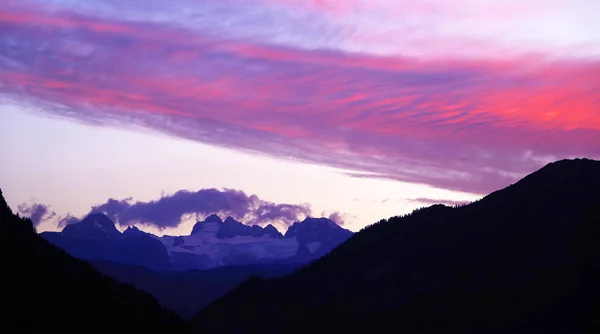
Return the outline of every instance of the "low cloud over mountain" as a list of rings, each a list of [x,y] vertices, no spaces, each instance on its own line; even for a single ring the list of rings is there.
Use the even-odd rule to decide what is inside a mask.
[[[104,213],[120,225],[146,224],[161,229],[178,226],[184,220],[188,218],[200,219],[210,214],[217,213],[244,221],[249,225],[265,225],[269,223],[280,224],[287,226],[312,214],[311,206],[307,204],[279,204],[263,200],[256,195],[248,195],[241,190],[227,189],[201,189],[197,191],[181,190],[169,195],[164,195],[158,199],[146,202],[142,201],[136,201],[132,198],[119,199],[109,198],[106,202],[92,207],[89,213]],[[49,214],[46,206],[39,204],[30,205],[22,204],[22,214],[29,216],[37,223],[46,220],[51,220],[57,215],[53,212]],[[61,227],[80,220],[68,214],[57,218],[56,223]],[[332,216],[339,225],[343,223],[340,213],[334,213]]]
[[[331,213],[328,218],[333,221],[337,224],[341,226],[343,226],[346,224],[344,216],[346,215],[344,214],[343,214],[338,211]],[[327,215],[323,212],[322,216],[326,216]]]

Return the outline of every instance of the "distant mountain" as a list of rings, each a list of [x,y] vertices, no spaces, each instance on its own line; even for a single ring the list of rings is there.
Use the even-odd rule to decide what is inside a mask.
[[[154,271],[142,266],[134,266],[104,261],[91,261],[90,263],[97,269],[104,274],[114,278],[121,282],[130,284],[152,295],[163,305],[176,313],[184,319],[190,318],[207,305],[221,297],[245,280],[253,276],[265,278],[279,277],[289,274],[301,266],[297,265],[251,265],[247,266],[223,267],[207,270],[172,271],[168,272]]]
[[[62,234],[63,236],[71,238],[88,239],[113,239],[121,237],[121,233],[117,230],[113,221],[106,215],[99,213],[89,215],[80,222],[76,224],[72,224],[68,225],[63,229]]]
[[[196,235],[198,234],[207,227],[214,227],[217,231],[215,236],[220,239],[226,239],[233,238],[237,236],[245,236],[260,237],[266,235],[275,238],[282,238],[283,236],[271,223],[264,228],[258,225],[251,225],[253,226],[246,225],[238,221],[231,217],[227,217],[224,222],[216,214],[212,214],[205,219],[205,221],[197,222],[192,229],[191,235]]]
[[[104,214],[96,213],[88,216],[80,222],[66,226],[62,232],[44,232],[39,235],[53,244],[60,247],[73,256],[83,259],[99,259],[121,263],[141,265],[158,270],[168,270],[172,269],[170,257],[165,246],[153,235],[143,232],[136,228],[129,227],[123,234],[116,229],[114,222]]]
[[[139,230],[137,227],[133,226],[128,226],[124,232],[122,234],[123,237],[132,237],[145,236],[143,235],[149,236],[153,236],[152,234]]]
[[[208,269],[223,266],[261,264],[290,264],[308,262],[321,256],[351,236],[352,232],[342,228],[327,218],[314,219],[309,217],[302,222],[295,223],[284,237],[272,224],[263,228],[256,225],[250,227],[228,216],[224,221],[216,215],[210,215],[203,221],[195,224],[189,236],[167,236],[159,237],[142,231],[135,227],[129,227],[122,233],[117,230],[113,221],[103,214],[96,213],[90,215],[79,223],[69,225],[61,232],[45,232],[40,235],[78,258],[90,260],[102,260],[119,263],[144,266],[159,271],[176,270]],[[298,255],[298,248],[309,250]]]
[[[586,159],[560,161],[550,164],[508,187],[469,205],[454,208],[438,205],[418,210],[407,216],[391,218],[365,228],[325,256],[290,275],[277,279],[252,278],[206,308],[192,320],[192,327],[199,333],[301,333],[314,331],[350,333],[415,332],[600,332],[600,189],[600,162]]]
[[[197,222],[194,226],[192,230],[191,235],[195,235],[197,234],[206,227],[210,225],[211,226],[215,226],[216,230],[220,229],[219,228],[223,223],[223,222],[220,217],[215,214],[213,214],[209,216],[202,222]]]
[[[320,257],[351,236],[353,232],[344,229],[327,218],[308,218],[301,222],[294,223],[283,237],[272,224],[262,228],[258,226],[248,226],[228,216],[224,221],[216,215],[210,215],[204,221],[195,223],[190,236],[164,236],[160,238],[170,254],[173,267],[179,270],[198,269],[207,269],[222,266],[234,266],[256,264],[284,264],[305,263]],[[299,257],[298,250],[307,248],[307,252],[302,251]]]
[[[6,203],[0,190],[0,258],[2,265],[2,277],[1,294],[2,316],[0,322],[0,331],[4,333],[28,332],[180,332],[184,330],[183,324],[177,316],[162,307],[149,295],[101,274],[90,265],[74,258],[37,235],[30,220],[14,215]],[[100,226],[106,227],[101,219],[96,221]]]
[[[303,221],[294,223],[287,231],[284,238],[297,238],[299,245],[312,245],[313,250],[310,251],[311,254],[323,255],[351,237],[353,233],[351,231],[341,228],[334,222],[326,218],[307,218]]]
[[[260,237],[265,235],[269,236],[273,238],[282,238],[283,236],[274,226],[270,224],[263,229],[262,227],[257,225],[249,226],[237,221],[231,217],[227,217],[226,219],[220,227],[216,234],[217,238],[233,238],[237,236],[247,236]]]

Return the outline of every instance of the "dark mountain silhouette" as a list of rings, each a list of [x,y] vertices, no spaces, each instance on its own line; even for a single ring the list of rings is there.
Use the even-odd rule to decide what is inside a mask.
[[[0,332],[157,332],[178,332],[184,329],[180,320],[176,315],[165,309],[148,294],[101,274],[89,264],[74,258],[37,235],[31,221],[13,214],[0,192],[0,252],[2,267],[2,316],[0,320]],[[99,221],[100,225],[104,226],[103,222]]]
[[[495,192],[472,204],[454,208],[438,205],[418,210],[409,215],[383,220],[364,229],[320,259],[290,275],[279,279],[250,278],[221,299],[208,306],[190,322],[197,332],[214,333],[279,333],[320,331],[345,333],[428,332],[600,332],[600,162],[584,159],[559,161],[548,165],[506,188]]]
[[[133,266],[104,261],[90,261],[92,265],[101,272],[116,279],[121,282],[130,284],[152,295],[163,305],[176,313],[184,319],[189,318],[210,303],[221,297],[245,280],[252,276],[267,278],[284,276],[296,270],[300,265],[265,265],[231,266],[223,267],[207,270],[172,271],[168,272],[154,271],[142,266]]]

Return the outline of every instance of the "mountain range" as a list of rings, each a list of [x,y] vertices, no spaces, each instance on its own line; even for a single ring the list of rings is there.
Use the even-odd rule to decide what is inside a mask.
[[[401,217],[394,217],[370,226],[357,233],[327,255],[283,278],[269,279],[253,278],[243,283],[223,298],[208,306],[192,320],[191,325],[196,332],[211,333],[303,333],[312,331],[373,333],[400,332],[598,332],[600,328],[600,193],[600,161],[577,159],[552,163],[508,187],[493,193],[474,203],[458,207],[435,205]]]
[[[62,232],[57,240],[69,239],[68,248],[84,239],[94,251],[113,256],[108,246],[138,255],[128,247],[131,238],[144,247],[163,246],[172,266],[173,254],[185,249],[193,255],[206,250],[198,240],[214,244],[225,243],[234,248],[251,240],[261,246],[249,253],[254,261],[275,259],[263,254],[280,254],[281,261],[289,261],[280,240],[296,242],[294,256],[316,259],[289,267],[259,262],[249,266],[224,266],[209,270],[161,271],[131,264],[108,262],[104,259],[88,259],[91,265],[69,255],[36,234],[30,220],[15,216],[0,195],[0,242],[5,282],[2,286],[3,331],[46,331],[175,332],[183,330],[182,323],[167,307],[189,315],[194,306],[187,300],[169,299],[169,295],[204,294],[209,289],[218,292],[203,302],[205,306],[187,322],[187,331],[195,333],[281,333],[330,332],[361,333],[414,332],[492,332],[565,333],[600,332],[600,160],[574,159],[551,163],[511,185],[468,205],[452,207],[435,205],[375,223],[341,241],[336,236],[322,233],[337,228],[326,220],[312,218],[295,224],[283,235],[245,227],[221,228],[225,223],[213,215],[197,225],[189,236],[156,237],[134,228],[115,234],[114,223],[102,215],[92,215]],[[161,297],[160,303],[147,294],[107,276],[141,285],[145,291]],[[209,255],[214,264],[228,258],[221,250]],[[217,281],[223,281],[227,287],[218,287]],[[325,250],[339,242],[332,250]]]
[[[101,213],[92,213],[80,222],[68,225],[60,232],[44,232],[39,234],[53,244],[62,248],[72,255],[86,260],[103,260],[112,262],[142,266],[161,271],[178,270],[209,269],[223,266],[263,264],[284,264],[305,263],[322,256],[351,236],[352,232],[343,228],[326,218],[307,218],[303,221],[294,223],[283,236],[272,224],[263,228],[257,225],[249,226],[229,217],[224,220],[214,214],[195,224],[190,235],[176,236],[157,236],[140,230],[134,226],[130,226],[122,234],[110,218]]]
[[[174,236],[166,235],[160,237],[143,231],[134,226],[129,226],[121,233],[110,218],[102,213],[94,213],[85,217],[82,221],[68,225],[60,232],[44,232],[40,234],[43,238],[74,256],[89,262],[102,273],[149,293],[163,305],[185,319],[189,318],[206,305],[221,297],[247,278],[254,276],[267,278],[281,276],[291,273],[301,265],[322,256],[352,235],[351,231],[344,229],[327,218],[307,218],[301,222],[294,223],[283,236],[272,224],[265,227],[246,225],[228,216],[224,221],[214,213],[193,226],[190,235]]]

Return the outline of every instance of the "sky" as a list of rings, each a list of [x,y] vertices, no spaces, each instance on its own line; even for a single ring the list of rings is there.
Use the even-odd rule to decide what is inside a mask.
[[[511,184],[553,160],[578,157],[600,158],[600,2],[594,0],[495,0],[218,0],[140,1],[94,0],[3,0],[0,6],[0,150],[0,186],[11,207],[32,218],[39,230],[57,230],[91,212],[105,212],[123,226],[135,224],[155,233],[188,234],[193,222],[213,212],[233,216],[250,224],[273,224],[281,230],[306,216],[326,216],[353,231],[385,218],[434,203],[461,204]]]

